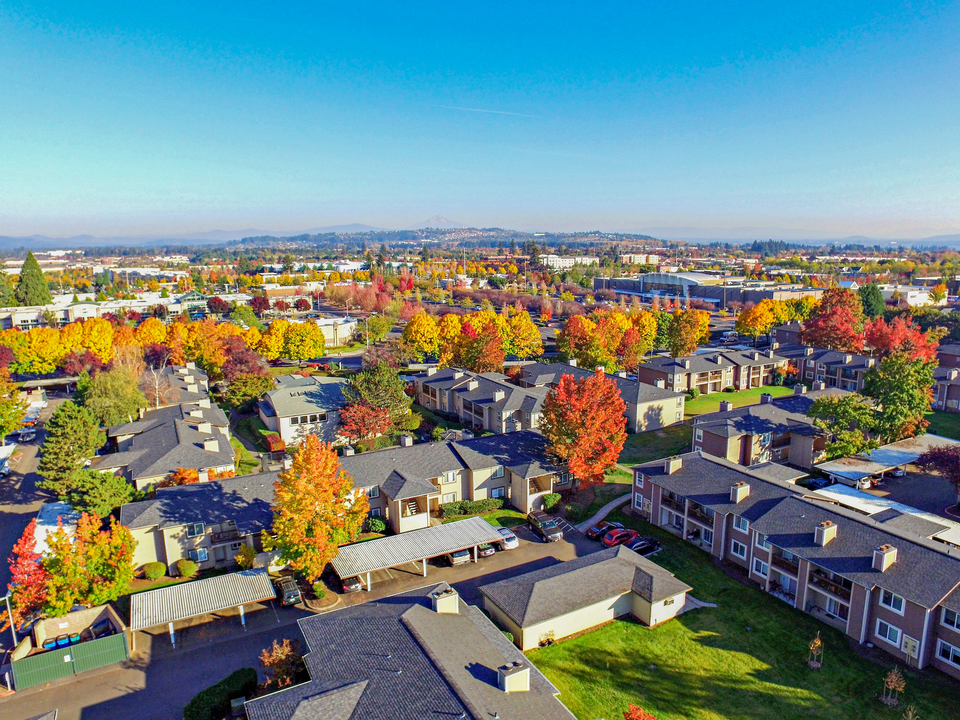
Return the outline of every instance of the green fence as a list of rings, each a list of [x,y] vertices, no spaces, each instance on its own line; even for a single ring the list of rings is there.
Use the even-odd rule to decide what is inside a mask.
[[[129,656],[127,641],[125,632],[111,636],[33,655],[13,662],[12,667],[16,690],[20,690],[85,671],[126,660]]]

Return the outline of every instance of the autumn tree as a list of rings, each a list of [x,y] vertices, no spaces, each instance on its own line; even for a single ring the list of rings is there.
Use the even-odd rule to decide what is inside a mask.
[[[279,641],[275,639],[271,646],[261,651],[259,658],[266,680],[259,688],[260,695],[272,692],[288,687],[300,681],[306,674],[306,669],[302,657],[302,651],[299,642],[295,640],[284,639]]]
[[[23,426],[23,419],[27,410],[27,404],[20,395],[18,386],[11,381],[8,369],[2,368],[0,372],[0,442],[6,442],[6,436]]]
[[[21,306],[42,306],[52,303],[52,296],[39,264],[31,250],[27,252],[27,256],[21,268],[15,292],[16,302]]]
[[[606,470],[615,465],[626,438],[624,413],[626,406],[614,381],[598,369],[594,375],[578,380],[571,375],[563,375],[556,387],[552,388],[544,401],[540,424],[540,428],[549,442],[549,452],[567,465],[571,473],[584,484],[601,483]]]
[[[194,468],[187,468],[179,467],[159,484],[159,487],[173,487],[199,483],[199,471]]]
[[[434,355],[437,351],[438,343],[438,328],[435,319],[430,315],[424,312],[419,312],[411,318],[404,328],[402,335],[403,341],[414,355],[421,360],[425,357]]]
[[[651,713],[647,712],[642,708],[631,703],[628,706],[628,710],[623,713],[624,720],[657,720],[656,716]]]
[[[877,412],[876,434],[887,443],[924,433],[929,422],[924,418],[930,409],[932,398],[933,374],[937,362],[928,362],[921,359],[912,360],[903,353],[895,353],[884,358],[879,364],[865,372],[863,393],[873,399]]]
[[[138,417],[140,409],[148,406],[147,399],[139,386],[140,378],[134,375],[126,368],[119,367],[98,374],[93,378],[83,378],[79,381],[75,398],[92,413],[98,423],[107,427],[124,422],[129,422]]]
[[[230,313],[230,320],[239,327],[254,328],[261,332],[266,328],[257,316],[253,308],[249,305],[241,305],[236,306]]]
[[[509,320],[510,344],[509,350],[511,354],[523,359],[540,355],[543,351],[542,339],[539,330],[526,311],[520,311],[512,316]]]
[[[947,285],[941,283],[934,286],[931,290],[929,294],[930,301],[936,305],[941,304],[947,297]]]
[[[352,441],[366,439],[378,436],[390,431],[392,425],[389,411],[385,408],[376,408],[363,403],[354,403],[343,408],[340,413],[341,430],[344,435]]]
[[[808,320],[803,323],[800,338],[802,344],[848,352],[860,352],[863,348],[863,337],[864,315],[859,296],[853,291],[838,287],[827,289]]]
[[[958,497],[957,508],[960,508],[960,445],[944,445],[934,447],[926,451],[916,460],[915,464],[926,472],[936,472],[946,479],[953,485]]]
[[[9,562],[11,580],[8,586],[14,626],[20,627],[40,611],[47,602],[47,573],[41,562],[41,555],[36,552],[36,519],[31,519],[21,537],[13,547]],[[3,625],[0,629],[6,629],[10,621],[5,617]]]
[[[668,331],[668,348],[672,357],[679,357],[691,355],[695,352],[701,340],[702,330],[698,311],[692,310],[682,311],[677,309],[673,315],[673,319]]]
[[[936,360],[939,341],[947,332],[946,328],[934,327],[925,332],[913,323],[910,317],[896,316],[888,323],[881,317],[865,323],[864,334],[866,344],[882,358],[894,353],[903,353],[911,360],[921,360],[927,362]]]
[[[76,475],[83,467],[87,459],[95,455],[97,451],[106,441],[106,435],[100,428],[94,415],[88,408],[80,406],[73,402],[67,401],[58,406],[46,424],[46,435],[37,472],[44,478],[38,485],[43,488],[54,492],[63,499],[76,483]]]
[[[342,392],[347,405],[362,405],[370,408],[386,410],[389,416],[391,428],[404,429],[411,429],[411,412],[412,399],[406,392],[406,384],[396,369],[391,367],[384,362],[372,368],[366,369],[352,376],[342,388]]]
[[[477,373],[502,371],[504,365],[505,357],[503,340],[494,322],[488,322],[475,330],[473,324],[468,322],[463,325],[464,346],[461,351],[461,360],[463,367]]]
[[[232,407],[239,409],[249,405],[259,399],[266,393],[276,388],[270,377],[259,374],[243,374],[235,377],[229,384],[224,396],[226,403]]]
[[[352,541],[361,529],[370,506],[365,494],[354,491],[352,478],[342,468],[336,453],[330,444],[321,442],[314,434],[308,434],[293,456],[292,467],[279,475],[275,485],[272,547],[281,551],[282,559],[309,578],[315,578],[321,575],[327,563],[335,557],[340,544]]]
[[[321,357],[325,354],[326,340],[320,327],[311,321],[302,323],[292,323],[286,330],[283,356],[295,360],[307,360]]]
[[[230,311],[230,303],[219,297],[215,296],[207,299],[207,308],[210,313],[217,315],[224,315]]]
[[[753,306],[740,313],[736,320],[735,331],[741,335],[753,339],[755,344],[760,335],[767,335],[776,321],[773,313],[768,306],[761,303]]]
[[[266,296],[260,295],[256,295],[250,300],[249,305],[256,315],[262,317],[264,313],[270,309],[270,301]]]
[[[829,459],[854,455],[879,447],[880,443],[868,435],[876,429],[876,416],[872,404],[860,395],[854,393],[840,396],[823,396],[816,399],[808,411],[808,416],[814,419],[816,426],[824,430],[831,437],[827,447],[827,455]]]

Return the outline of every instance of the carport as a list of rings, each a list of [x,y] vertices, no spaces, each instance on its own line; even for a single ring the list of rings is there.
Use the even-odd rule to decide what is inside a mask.
[[[338,554],[332,561],[332,565],[340,578],[366,575],[366,590],[371,590],[371,573],[411,563],[422,562],[423,577],[427,576],[427,560],[451,552],[473,549],[473,561],[478,562],[477,548],[480,544],[501,542],[502,538],[499,532],[482,518],[475,517],[467,519],[341,547]]]
[[[130,628],[133,647],[135,651],[135,632],[167,624],[172,646],[176,648],[175,622],[236,607],[240,612],[241,623],[245,626],[244,605],[274,599],[275,592],[266,569],[261,568],[222,575],[206,579],[161,588],[132,595],[130,610]]]
[[[959,444],[956,440],[931,434],[926,434],[913,438],[909,438],[885,445],[863,454],[846,457],[816,465],[815,469],[824,472],[836,481],[854,485],[865,479],[914,462],[925,452],[935,447]]]

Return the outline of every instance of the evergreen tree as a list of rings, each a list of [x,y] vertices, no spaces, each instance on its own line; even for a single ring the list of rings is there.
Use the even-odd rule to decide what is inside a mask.
[[[113,510],[122,505],[139,499],[140,494],[124,477],[94,470],[85,469],[77,471],[72,479],[72,488],[67,495],[67,500],[75,510],[103,516],[109,515]]]
[[[28,252],[27,256],[20,273],[19,280],[15,292],[15,297],[18,304],[22,306],[40,306],[52,303],[52,297],[38,262],[32,252]]]
[[[106,442],[105,433],[100,430],[96,419],[91,411],[72,402],[65,402],[58,407],[46,425],[46,436],[38,469],[44,480],[37,484],[56,493],[63,498],[74,487],[77,473],[83,468],[85,460],[95,454],[98,448]]]
[[[876,282],[871,282],[858,288],[858,292],[863,308],[864,314],[871,319],[875,319],[883,315],[885,308],[885,302],[880,289]]]
[[[405,391],[406,384],[395,369],[383,362],[376,366],[362,371],[351,377],[346,384],[342,386],[342,393],[348,405],[362,403],[373,408],[382,408],[389,412],[392,425],[400,430],[409,428],[411,416],[410,411],[412,399]]]

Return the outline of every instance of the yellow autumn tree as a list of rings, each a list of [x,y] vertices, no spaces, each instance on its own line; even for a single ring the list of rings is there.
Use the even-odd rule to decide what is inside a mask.
[[[262,338],[262,332],[256,327],[251,327],[242,333],[243,339],[248,348],[255,350],[259,348]]]
[[[522,311],[513,316],[509,321],[510,337],[510,349],[518,358],[526,358],[540,355],[543,351],[542,339],[538,328],[532,321],[528,312]]]
[[[60,329],[60,341],[61,351],[64,356],[82,350],[84,333],[83,324],[78,322],[74,322],[66,325]]]
[[[461,317],[452,313],[448,313],[443,315],[437,324],[437,339],[439,363],[441,367],[451,366],[458,354],[458,348],[462,338],[462,321]]]
[[[187,358],[195,362],[204,372],[216,378],[220,377],[220,370],[226,360],[226,355],[224,350],[223,339],[218,330],[218,325],[214,319],[209,317],[202,320],[189,323],[186,327],[185,349]]]
[[[171,365],[184,365],[187,360],[187,327],[185,323],[179,322],[175,322],[166,327],[166,342],[171,352],[169,361]]]
[[[273,360],[279,358],[282,354],[285,348],[285,336],[290,324],[287,320],[278,319],[273,321],[270,325],[266,333],[262,335],[259,351],[267,360]]]
[[[161,344],[166,341],[167,333],[167,329],[163,322],[156,318],[151,317],[142,321],[136,330],[136,338],[138,343],[143,347],[153,344]]]
[[[48,327],[34,327],[27,332],[28,348],[28,356],[30,360],[31,373],[44,374],[53,373],[63,356],[60,343],[60,334],[58,330]]]
[[[325,338],[319,326],[311,322],[304,323],[293,323],[286,329],[283,356],[295,360],[308,360],[323,357],[325,349]]]
[[[772,328],[775,323],[775,318],[770,308],[762,303],[760,303],[741,312],[736,321],[735,330],[740,334],[755,340],[761,335],[766,334]]]
[[[114,326],[108,321],[102,318],[92,318],[83,322],[82,326],[83,332],[83,346],[105,363],[110,361],[113,356],[113,342]]]
[[[421,359],[426,356],[435,354],[437,350],[438,338],[438,331],[437,324],[433,316],[421,311],[414,315],[406,325],[402,334],[403,341],[414,355]]]

